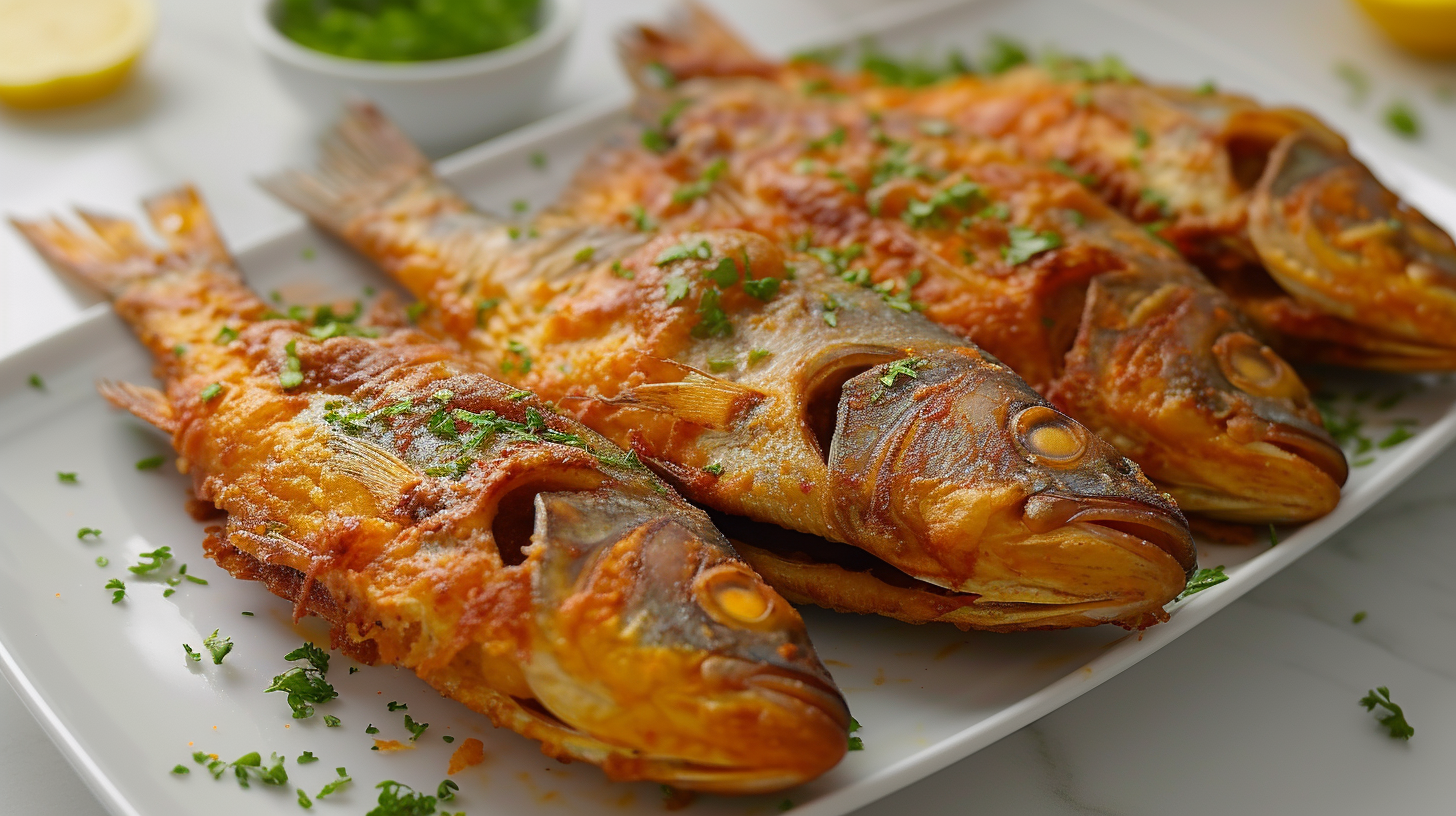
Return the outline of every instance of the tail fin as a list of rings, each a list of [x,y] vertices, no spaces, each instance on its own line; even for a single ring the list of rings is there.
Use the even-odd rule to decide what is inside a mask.
[[[170,245],[171,253],[160,252],[147,242],[132,222],[82,210],[76,212],[90,230],[76,229],[54,218],[32,222],[10,219],[12,223],[53,268],[76,277],[113,298],[133,283],[179,266],[183,258],[194,261],[200,258],[229,259],[203,203],[194,188],[186,186],[151,199],[146,204],[151,220]]]
[[[753,50],[744,40],[699,2],[688,0],[680,11],[662,28],[640,26],[626,31],[618,40],[619,56],[633,84],[641,91],[658,90],[675,82],[699,76],[770,76],[777,68]]]
[[[432,174],[430,162],[408,138],[374,106],[366,102],[351,102],[346,107],[345,114],[324,140],[319,169],[313,173],[291,170],[261,179],[260,184],[271,193],[327,229],[340,234],[356,216],[385,202],[409,181]]]

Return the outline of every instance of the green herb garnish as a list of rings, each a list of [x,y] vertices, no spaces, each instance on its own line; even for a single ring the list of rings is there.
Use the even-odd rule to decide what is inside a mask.
[[[857,751],[864,750],[862,738],[853,735],[861,729],[861,726],[855,718],[851,717],[850,724],[848,728],[848,732],[851,736],[848,737],[848,750],[853,751]]]
[[[1388,688],[1382,686],[1372,690],[1358,702],[1369,711],[1374,711],[1377,706],[1383,708],[1387,713],[1377,716],[1378,723],[1387,729],[1391,738],[1408,740],[1414,735],[1414,729],[1407,721],[1401,707],[1392,702]]]
[[[213,633],[204,639],[204,645],[210,653],[214,664],[218,665],[222,664],[223,660],[235,646],[229,637],[219,637],[219,630],[215,629]]]
[[[125,596],[125,583],[119,579],[112,578],[105,584],[104,589],[109,590],[113,590],[113,599],[111,603],[115,604],[120,602]]]
[[[674,275],[664,279],[664,297],[667,304],[671,305],[684,298],[687,294],[690,287],[690,283],[685,277],[678,275]]]
[[[32,373],[28,376],[27,381],[30,388],[37,390],[45,390],[45,384],[42,378],[37,373]]]
[[[95,560],[96,566],[104,567],[109,565],[109,559],[105,556],[98,556]]]
[[[715,476],[721,476],[724,471],[724,466],[720,463],[713,463],[703,468],[704,471]]]
[[[1210,569],[1199,569],[1188,583],[1184,591],[1179,594],[1175,600],[1182,600],[1192,595],[1222,583],[1230,578],[1224,572],[1225,567],[1220,565]]]
[[[1003,259],[1013,265],[1018,265],[1041,253],[1060,247],[1062,243],[1061,236],[1054,232],[1048,231],[1038,232],[1030,228],[1018,226],[1011,226],[1008,231],[1009,245],[1001,250]]]
[[[411,734],[410,741],[414,742],[429,728],[429,723],[416,722],[409,714],[405,714],[404,723],[406,728]]]
[[[78,540],[85,540],[87,537],[98,538],[102,535],[102,531],[100,529],[87,527],[82,527],[77,532],[76,536]]]
[[[347,784],[353,781],[348,775],[345,767],[336,767],[336,773],[338,778],[327,783],[315,797],[321,799],[332,794]]]
[[[306,643],[301,647],[290,652],[283,657],[287,661],[306,661],[308,666],[296,666],[275,677],[265,692],[281,691],[285,693],[294,719],[310,718],[315,712],[312,704],[328,702],[338,696],[334,687],[325,681],[329,658],[328,654],[312,643]]]
[[[237,339],[239,335],[237,331],[228,326],[224,325],[215,337],[213,342],[219,345],[225,345]]]
[[[189,644],[184,643],[183,646],[185,656],[190,660],[194,662],[201,662],[201,654],[191,648]]]
[[[165,462],[165,456],[158,455],[158,456],[149,457],[138,460],[135,464],[135,469],[139,471],[150,470],[160,468]]]
[[[713,184],[718,180],[727,169],[727,163],[725,159],[719,158],[710,163],[703,171],[697,180],[681,186],[674,191],[672,198],[673,203],[683,203],[691,201],[706,195],[711,189]]]
[[[57,478],[60,483],[69,484],[77,484],[78,480],[77,474],[74,472],[57,472]]]
[[[658,267],[680,260],[695,259],[706,260],[712,257],[712,247],[705,239],[694,245],[680,244],[666,248],[658,255],[654,262]]]
[[[145,563],[140,563],[127,568],[130,572],[140,575],[158,571],[169,561],[173,558],[169,546],[163,545],[152,551],[140,553],[138,558],[145,559]]]
[[[1412,140],[1419,138],[1422,130],[1421,123],[1415,110],[1406,102],[1402,100],[1398,100],[1389,104],[1384,113],[1384,121],[1388,128],[1401,137]]]
[[[1020,43],[1007,37],[995,35],[989,39],[988,50],[981,60],[981,66],[984,71],[993,75],[1003,73],[1015,67],[1029,62],[1029,56],[1026,47]]]
[[[1350,62],[1340,62],[1335,67],[1335,75],[1348,86],[1350,93],[1350,100],[1352,104],[1358,105],[1364,102],[1371,90],[1371,83],[1367,74],[1362,70]]]
[[[273,8],[274,23],[284,36],[310,49],[350,59],[383,62],[411,62],[441,60],[498,50],[528,38],[539,29],[542,4],[537,0],[500,0],[484,3],[467,0],[433,0],[424,3],[411,0],[379,0],[370,3],[353,0],[282,0]]]
[[[1358,624],[1364,621],[1367,617],[1367,612],[1362,610],[1355,613],[1352,617],[1352,624]]]
[[[337,716],[327,715],[323,715],[323,719],[326,726],[332,728],[341,726],[341,721]]]

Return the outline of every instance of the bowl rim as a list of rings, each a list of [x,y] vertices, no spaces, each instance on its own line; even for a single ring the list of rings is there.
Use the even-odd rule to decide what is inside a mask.
[[[530,61],[563,46],[577,27],[581,11],[579,0],[541,0],[547,16],[546,24],[525,39],[501,48],[477,54],[434,60],[395,62],[349,58],[318,51],[291,40],[280,32],[271,18],[270,12],[278,0],[251,0],[246,21],[251,39],[270,56],[299,68],[343,79],[396,81],[448,79],[479,75],[507,69]]]

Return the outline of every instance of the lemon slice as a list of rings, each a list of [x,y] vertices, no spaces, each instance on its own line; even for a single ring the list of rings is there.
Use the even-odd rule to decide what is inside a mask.
[[[1456,58],[1456,0],[1358,0],[1359,3],[1392,40],[1414,54],[1441,59]]]
[[[75,104],[103,96],[119,86],[145,48],[154,27],[155,11],[151,0],[0,0],[0,100],[18,108],[43,108]]]

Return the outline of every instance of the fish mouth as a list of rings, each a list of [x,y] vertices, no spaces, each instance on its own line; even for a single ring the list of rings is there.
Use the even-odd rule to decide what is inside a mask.
[[[1265,432],[1263,441],[1309,462],[1331,478],[1337,486],[1343,486],[1348,476],[1348,464],[1343,451],[1332,440],[1288,424],[1274,424]]]
[[[1073,524],[1102,527],[1149,543],[1171,556],[1189,576],[1196,567],[1196,551],[1193,539],[1183,519],[1178,514],[1145,505],[1114,499],[1075,497],[1052,493],[1042,493],[1030,497],[1023,506],[1022,521],[1032,533],[1044,533]]]
[[[771,667],[761,669],[747,678],[746,685],[774,694],[786,696],[823,713],[839,728],[848,729],[850,722],[849,710],[838,690],[821,679],[808,675],[788,672]]]

